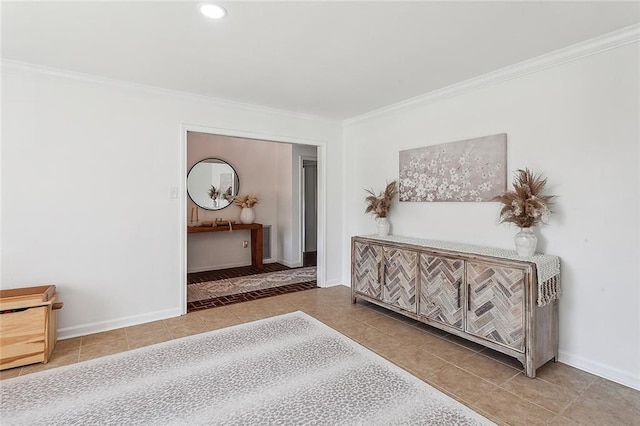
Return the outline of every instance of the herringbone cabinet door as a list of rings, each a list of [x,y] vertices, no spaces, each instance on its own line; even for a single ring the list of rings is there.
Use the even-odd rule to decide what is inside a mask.
[[[416,313],[417,253],[413,251],[384,247],[385,266],[385,270],[383,292],[383,301],[389,304],[411,312]]]
[[[469,309],[467,313],[467,332],[480,336],[511,347],[518,350],[524,350],[524,307],[525,297],[524,288],[525,270],[510,268],[474,262],[467,262],[467,281],[470,291],[469,298]]]
[[[432,320],[463,329],[463,317],[464,295],[463,283],[464,273],[464,261],[460,259],[451,259],[420,254],[420,295],[419,314]]]
[[[382,299],[382,290],[380,278],[380,269],[382,265],[383,252],[382,247],[375,245],[354,242],[354,263],[355,275],[354,279],[355,291],[373,298],[380,300]]]

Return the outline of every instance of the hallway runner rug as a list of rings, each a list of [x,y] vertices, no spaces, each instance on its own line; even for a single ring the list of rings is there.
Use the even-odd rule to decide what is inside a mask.
[[[79,363],[5,380],[0,383],[0,416],[3,425],[79,425],[86,424],[119,425],[143,424],[148,425],[268,425],[272,424],[383,425],[393,424],[448,425],[492,425],[490,421],[374,353],[304,313],[295,312]]]
[[[312,281],[316,281],[316,267],[305,267],[255,275],[251,275],[193,284],[187,285],[187,301],[192,302],[236,294],[299,283]]]

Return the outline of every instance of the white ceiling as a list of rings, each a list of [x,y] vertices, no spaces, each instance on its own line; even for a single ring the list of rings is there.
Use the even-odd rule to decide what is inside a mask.
[[[639,2],[396,2],[335,2],[331,1],[281,2],[219,2],[229,11],[225,20],[213,21],[200,15],[197,2],[131,2],[10,2],[2,1],[2,54],[3,58],[220,98],[339,119],[348,118],[413,97],[640,22]]]

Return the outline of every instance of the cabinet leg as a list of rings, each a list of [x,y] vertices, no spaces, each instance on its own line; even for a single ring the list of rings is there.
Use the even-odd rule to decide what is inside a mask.
[[[531,363],[526,363],[525,368],[525,375],[529,378],[535,378],[536,376],[536,370]]]
[[[356,304],[357,300],[356,296],[354,294],[352,297],[352,304]]]
[[[556,363],[558,362],[559,348],[559,322],[558,318],[559,312],[559,301],[555,300],[553,303],[553,316],[552,320],[553,334],[553,345],[554,353],[553,362]]]

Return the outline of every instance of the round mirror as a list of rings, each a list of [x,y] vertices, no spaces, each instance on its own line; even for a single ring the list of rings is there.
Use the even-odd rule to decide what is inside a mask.
[[[234,168],[229,164],[221,159],[213,158],[207,158],[196,163],[190,170],[187,177],[187,192],[192,201],[200,207],[207,210],[217,210],[222,209],[230,205],[238,194],[239,188],[239,178]]]

